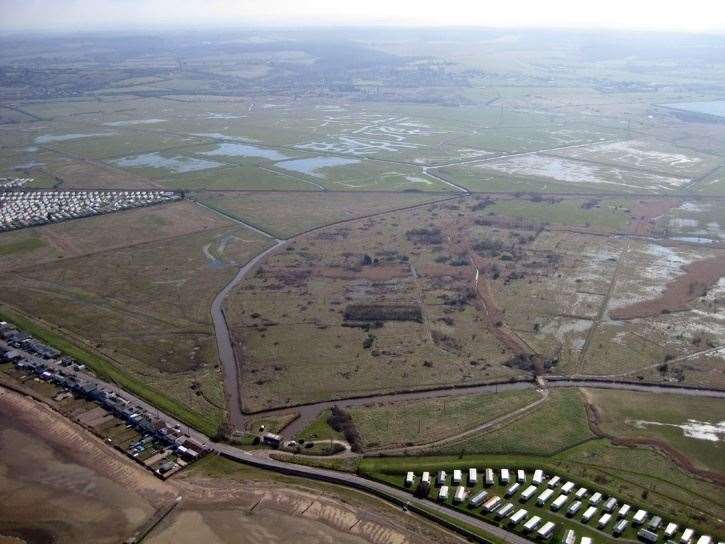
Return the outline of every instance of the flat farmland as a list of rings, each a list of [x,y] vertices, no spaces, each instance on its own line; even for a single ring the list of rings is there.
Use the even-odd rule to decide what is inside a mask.
[[[417,193],[397,193],[387,194],[371,193],[345,194],[328,192],[322,193],[298,193],[293,196],[272,192],[220,192],[206,191],[194,195],[199,201],[232,216],[260,227],[281,238],[286,238],[307,230],[336,222],[350,220],[365,215],[412,206],[416,206],[448,197],[447,195],[432,195]]]
[[[173,399],[211,430],[219,424],[224,405],[219,365],[209,310],[213,297],[234,275],[238,267],[267,246],[267,239],[190,203],[183,203],[172,221],[163,213],[154,216],[151,209],[145,210],[146,223],[127,220],[125,229],[123,214],[105,216],[116,229],[103,229],[103,222],[97,223],[98,233],[84,240],[88,227],[81,221],[64,223],[64,247],[76,243],[77,256],[54,260],[52,239],[39,238],[47,244],[37,248],[51,262],[25,266],[2,276],[3,294],[0,301],[59,329],[74,342],[103,356],[114,366],[137,382]],[[134,238],[137,243],[124,246],[122,241]],[[184,222],[183,210],[190,212]],[[33,253],[29,250],[16,255]]]

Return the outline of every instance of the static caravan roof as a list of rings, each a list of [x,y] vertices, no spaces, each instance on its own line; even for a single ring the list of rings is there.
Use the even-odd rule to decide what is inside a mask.
[[[599,528],[602,528],[606,526],[609,522],[612,516],[610,513],[605,513],[599,519],[597,524]]]
[[[618,535],[624,532],[624,531],[628,525],[628,521],[623,519],[622,518],[615,526],[613,530],[614,534]]]
[[[537,491],[537,487],[533,485],[531,485],[525,489],[522,493],[521,495],[521,499],[525,501],[529,500],[536,492]]]
[[[553,495],[553,490],[551,489],[547,489],[541,493],[537,498],[537,504],[542,505]]]
[[[543,470],[539,469],[538,469],[536,470],[535,470],[533,475],[532,482],[537,485],[540,485],[543,481],[544,473],[543,475]]]
[[[539,526],[541,522],[541,518],[538,516],[534,516],[528,520],[524,525],[524,529],[527,531],[530,531],[535,529]]]
[[[514,513],[510,518],[510,524],[512,525],[516,525],[522,521],[527,515],[528,511],[524,509],[520,509]]]
[[[500,470],[500,479],[502,483],[508,483],[510,479],[510,474],[508,469],[505,468]]]
[[[494,474],[492,469],[488,468],[486,469],[485,470],[485,478],[486,484],[491,485],[494,483]]]
[[[584,513],[582,516],[582,520],[587,523],[594,515],[597,511],[596,507],[592,506],[590,506]]]
[[[517,482],[513,484],[507,489],[506,493],[505,493],[507,497],[510,497],[514,495],[518,490],[521,486],[521,484]]]
[[[589,537],[585,537],[582,537],[580,541],[580,544],[592,544],[592,539]]]
[[[459,503],[463,501],[465,497],[466,493],[466,491],[464,487],[463,486],[459,486],[456,490],[454,497],[454,501]]]
[[[546,522],[537,532],[537,536],[541,538],[550,538],[553,533],[555,526],[554,522]]]
[[[617,500],[613,497],[610,497],[606,502],[603,508],[604,508],[605,511],[609,512],[613,511],[617,504]]]
[[[637,534],[638,537],[643,540],[651,543],[655,543],[658,538],[657,534],[646,529],[641,529]]]
[[[567,495],[561,494],[555,499],[551,505],[551,509],[555,511],[559,510],[566,502],[568,499]]]
[[[567,494],[571,492],[574,488],[576,483],[569,481],[562,486],[562,492]]]
[[[488,491],[481,491],[471,498],[470,503],[473,507],[478,507],[485,499],[488,495]]]
[[[438,494],[438,499],[441,500],[447,500],[448,496],[448,485],[444,485],[440,487]]]
[[[577,491],[576,493],[576,497],[578,498],[582,498],[585,496],[588,491],[588,489],[584,487],[580,487]]]
[[[620,508],[618,512],[619,517],[625,517],[629,512],[631,508],[632,507],[628,504],[623,504]]]
[[[447,475],[445,471],[441,470],[440,472],[439,470],[437,477],[437,481],[439,485],[443,485],[446,481],[447,477]]]
[[[483,506],[483,510],[487,512],[491,512],[497,508],[502,501],[502,499],[497,496],[493,496],[486,501]]]
[[[670,537],[672,537],[677,530],[678,529],[678,525],[676,523],[670,522],[666,527],[664,532],[665,536]]]
[[[453,474],[453,483],[455,484],[459,484],[462,480],[462,471],[458,469],[454,469]]]
[[[636,524],[642,524],[645,520],[647,516],[647,511],[643,510],[644,509],[640,509],[634,514],[633,518],[633,522]]]
[[[499,520],[505,517],[511,513],[514,508],[514,504],[508,503],[504,505],[497,511],[496,516]]]
[[[711,544],[712,542],[712,537],[708,535],[701,535],[697,541],[697,544]]]
[[[414,480],[414,473],[412,472],[407,472],[405,480],[406,485],[412,485],[412,484]]]
[[[574,531],[575,530],[570,529],[568,530],[567,530],[563,539],[562,540],[562,544],[574,544],[576,541],[576,535]]]
[[[561,479],[559,476],[555,476],[551,478],[548,483],[548,487],[552,488],[558,485]]]
[[[422,473],[421,482],[425,485],[429,485],[430,483],[430,473],[427,471],[426,471]]]
[[[468,471],[468,478],[469,484],[475,484],[477,481],[477,469],[475,468],[469,468]]]
[[[659,528],[662,523],[662,518],[659,516],[655,516],[649,521],[648,526],[651,530],[655,530],[659,529]]]
[[[680,539],[681,543],[685,544],[691,541],[692,538],[694,534],[693,530],[689,528],[686,528],[683,532]]]
[[[525,482],[526,479],[525,472],[523,469],[518,469],[517,472],[517,481],[520,482]]]
[[[575,501],[575,502],[571,504],[567,510],[568,515],[573,515],[575,514],[581,509],[582,503],[581,501]]]

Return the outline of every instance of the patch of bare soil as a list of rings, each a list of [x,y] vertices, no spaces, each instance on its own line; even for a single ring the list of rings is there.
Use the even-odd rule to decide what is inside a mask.
[[[365,505],[349,495],[337,496],[326,487],[323,495],[318,488],[267,480],[230,480],[193,476],[183,474],[172,482],[184,498],[182,504],[150,534],[146,541],[150,544],[179,544],[203,542],[207,544],[225,543],[258,544],[281,542],[347,544],[423,544],[460,542],[458,537],[412,517],[403,515],[375,499],[366,499]]]
[[[172,488],[48,407],[20,394],[0,388],[0,487],[3,491],[3,498],[0,502],[0,536],[17,538],[22,542],[76,543],[80,542],[119,543],[132,536],[153,514],[158,508],[174,499]]]
[[[671,312],[686,310],[689,302],[703,295],[725,275],[725,254],[720,256],[696,261],[685,267],[686,273],[678,277],[667,285],[663,294],[657,299],[640,302],[611,311],[609,315],[612,319],[624,320],[649,317]]]
[[[585,393],[586,403],[586,409],[589,426],[593,434],[599,437],[608,439],[613,445],[628,447],[649,447],[659,451],[667,457],[683,470],[698,477],[712,482],[725,487],[725,476],[719,473],[697,468],[691,459],[681,452],[675,449],[666,442],[652,437],[618,437],[605,432],[600,426],[601,417],[596,406],[592,404],[590,400]]]
[[[320,267],[315,270],[315,276],[333,279],[345,279],[349,280],[362,279],[366,279],[372,281],[385,281],[400,278],[410,277],[411,274],[409,265],[376,265],[372,266],[364,266],[356,269],[332,267]]]
[[[680,204],[680,201],[673,199],[665,199],[660,198],[656,199],[645,199],[639,200],[632,206],[631,211],[632,219],[630,223],[630,229],[633,234],[642,235],[647,235],[651,233],[656,225],[657,219]]]

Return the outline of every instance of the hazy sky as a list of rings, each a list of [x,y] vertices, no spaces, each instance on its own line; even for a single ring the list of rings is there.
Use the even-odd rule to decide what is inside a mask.
[[[431,25],[587,27],[695,31],[725,31],[725,0],[691,0],[684,2],[665,0],[448,0],[441,1],[421,0],[152,0],[0,0],[0,29],[5,31],[23,29],[90,30],[101,27],[118,27],[133,28],[182,25],[207,26],[212,24],[243,25],[380,24]]]

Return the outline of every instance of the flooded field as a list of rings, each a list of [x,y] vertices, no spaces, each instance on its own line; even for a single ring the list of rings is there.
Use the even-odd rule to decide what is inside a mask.
[[[166,157],[157,152],[153,152],[112,160],[111,162],[119,167],[130,168],[149,168],[169,170],[176,173],[186,173],[220,167],[224,163],[185,156]]]
[[[323,156],[317,156],[315,157],[278,162],[276,166],[287,170],[294,171],[317,177],[326,177],[319,171],[325,168],[357,164],[361,162],[356,159],[350,159],[341,157]]]
[[[725,100],[715,100],[713,101],[687,102],[683,103],[674,103],[664,104],[663,106],[668,108],[690,112],[710,115],[725,118]]]
[[[114,132],[97,132],[95,133],[78,133],[56,134],[57,135],[47,134],[36,137],[33,141],[37,144],[45,144],[80,139],[111,136],[117,134]]]
[[[215,149],[202,153],[203,155],[212,156],[254,157],[262,158],[275,161],[280,161],[290,158],[286,155],[273,149],[267,149],[252,145],[239,143],[230,143],[226,142],[217,145]]]

